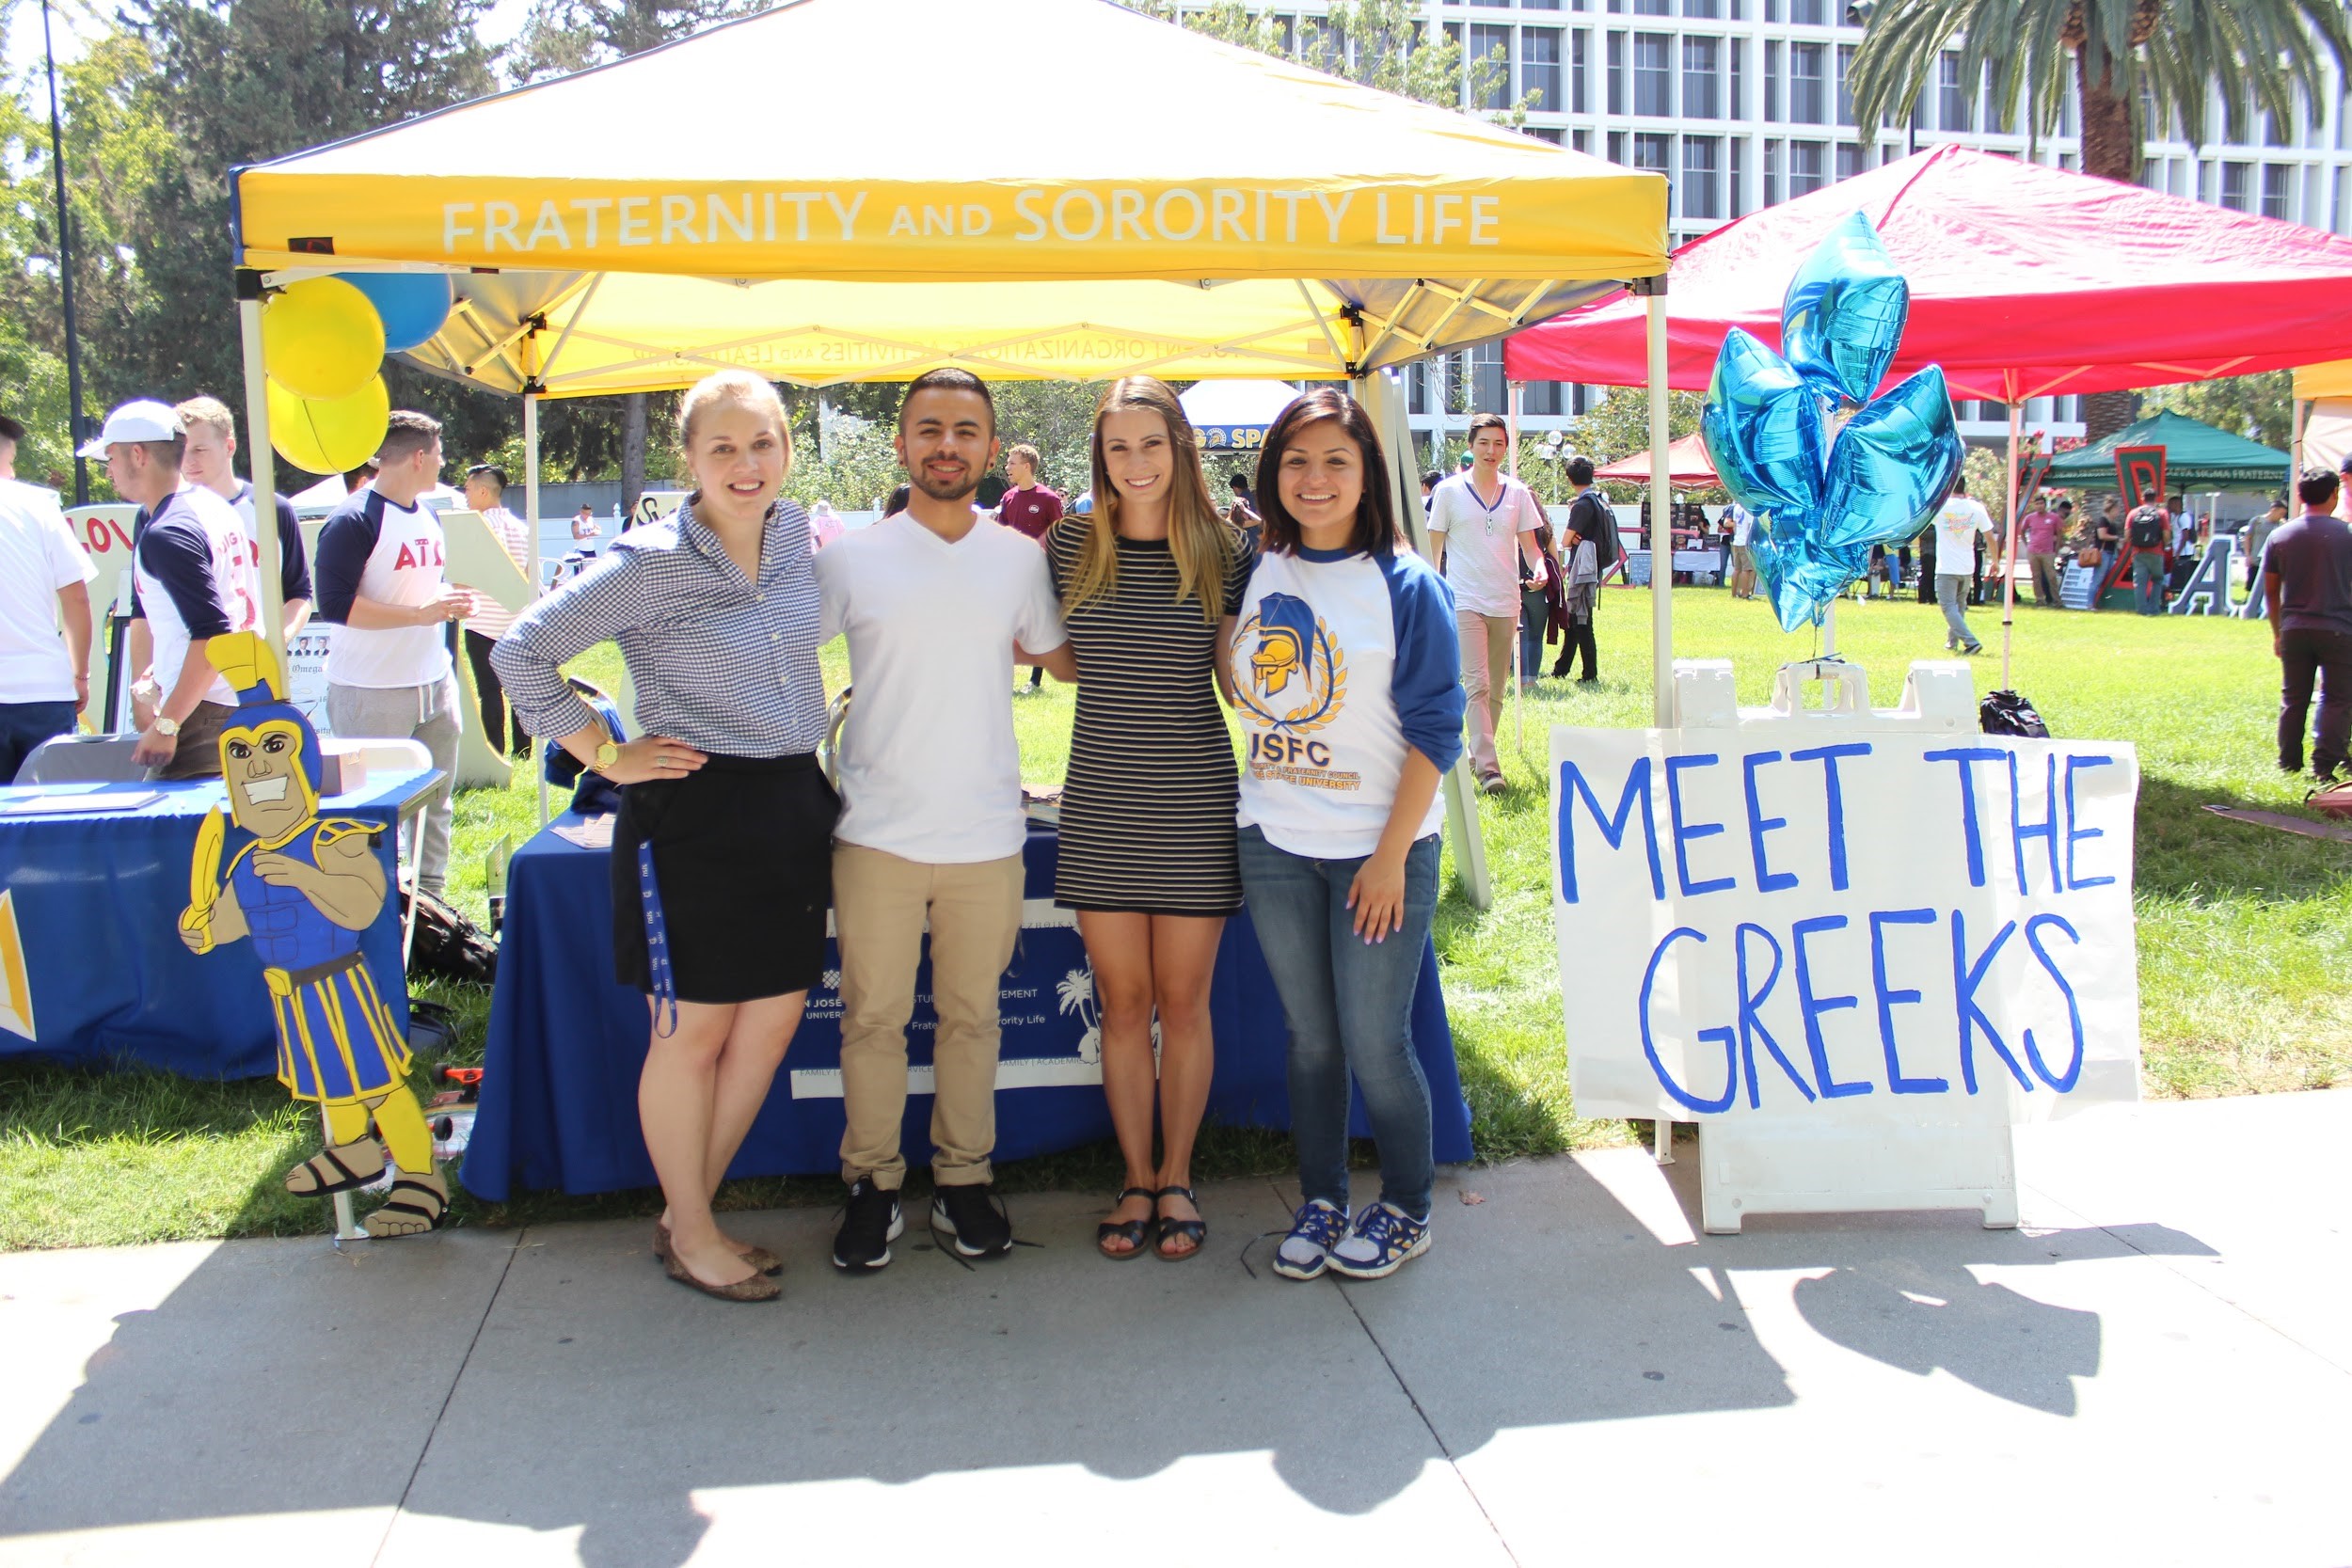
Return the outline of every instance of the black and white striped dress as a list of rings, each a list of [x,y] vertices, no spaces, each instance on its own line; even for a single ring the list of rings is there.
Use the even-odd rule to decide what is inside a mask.
[[[1168,542],[1119,539],[1117,590],[1072,611],[1069,603],[1091,519],[1073,517],[1054,524],[1045,539],[1081,678],[1061,812],[1056,902],[1065,908],[1207,917],[1229,916],[1242,907],[1236,854],[1237,767],[1234,749],[1213,678],[1217,628],[1193,598],[1178,603],[1178,572]],[[1255,555],[1236,530],[1233,559],[1221,594],[1220,615],[1238,613]]]

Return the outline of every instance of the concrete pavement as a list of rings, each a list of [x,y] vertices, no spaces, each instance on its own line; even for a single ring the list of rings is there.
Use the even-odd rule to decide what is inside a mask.
[[[0,1257],[0,1564],[209,1562],[344,1565],[801,1562],[861,1554],[962,1561],[1557,1563],[1667,1551],[1733,1560],[2341,1564],[2352,1560],[2352,1253],[2344,1223],[2352,1092],[2107,1110],[2019,1134],[2026,1225],[1992,1233],[1963,1214],[1753,1220],[1742,1237],[1696,1236],[1695,1150],[1663,1171],[1633,1148],[1444,1175],[1433,1252],[1385,1283],[1288,1285],[1244,1241],[1285,1222],[1293,1194],[1262,1180],[1204,1189],[1210,1255],[1184,1265],[1097,1259],[1092,1194],[1018,1199],[1016,1225],[1041,1246],[973,1271],[910,1237],[882,1277],[846,1280],[822,1262],[833,1216],[806,1210],[729,1217],[788,1259],[783,1304],[727,1307],[662,1279],[640,1220],[469,1232],[344,1250],[307,1239]]]

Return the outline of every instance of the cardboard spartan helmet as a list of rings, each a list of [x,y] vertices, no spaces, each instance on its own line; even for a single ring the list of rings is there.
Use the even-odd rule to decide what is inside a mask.
[[[223,730],[218,746],[232,821],[245,839],[223,863],[229,830],[217,807],[203,819],[190,870],[190,902],[178,918],[182,942],[197,955],[248,938],[270,997],[278,1043],[278,1076],[295,1099],[319,1103],[327,1128],[327,1147],[286,1172],[285,1189],[298,1196],[326,1196],[369,1185],[391,1164],[396,1173],[387,1200],[363,1221],[368,1235],[382,1238],[436,1230],[444,1217],[450,1192],[435,1166],[429,1125],[405,1077],[411,1054],[361,947],[361,938],[388,911],[388,882],[377,850],[383,830],[374,824],[318,815],[323,750],[308,719],[281,696],[283,682],[275,655],[258,635],[242,633],[211,639],[208,657],[240,696],[238,712]]]

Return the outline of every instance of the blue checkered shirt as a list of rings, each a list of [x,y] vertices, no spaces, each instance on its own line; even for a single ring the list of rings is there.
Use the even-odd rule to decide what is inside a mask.
[[[596,721],[595,712],[566,685],[561,667],[595,644],[617,641],[635,687],[637,720],[644,733],[675,739],[707,752],[757,759],[815,752],[826,732],[827,704],[818,664],[820,610],[808,518],[797,503],[779,500],[766,516],[757,582],[749,581],[686,502],[670,518],[627,531],[596,563],[523,613],[493,651],[493,663],[522,726],[535,736],[561,737]]]

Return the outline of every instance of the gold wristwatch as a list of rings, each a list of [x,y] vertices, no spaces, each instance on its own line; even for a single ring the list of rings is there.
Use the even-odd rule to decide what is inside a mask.
[[[617,762],[620,749],[617,743],[608,737],[597,747],[593,767],[599,772],[607,771]]]
[[[160,714],[152,721],[153,732],[166,737],[176,737],[182,728],[180,721]]]

